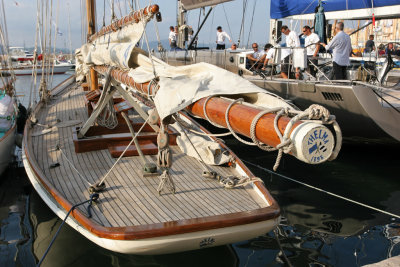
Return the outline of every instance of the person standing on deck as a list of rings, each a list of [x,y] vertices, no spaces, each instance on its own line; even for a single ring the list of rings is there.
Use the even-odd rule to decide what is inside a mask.
[[[331,49],[333,52],[333,75],[334,73],[333,79],[338,80],[342,80],[346,79],[346,70],[348,65],[350,65],[350,57],[352,52],[351,41],[350,36],[344,32],[344,22],[338,22],[335,29],[336,34],[329,44],[321,43],[327,51]]]
[[[219,50],[224,50],[225,48],[225,37],[226,39],[227,37],[232,44],[232,41],[230,37],[226,32],[222,31],[222,27],[220,26],[218,26],[217,29],[217,37],[216,41],[217,45],[216,49]]]
[[[365,52],[367,53],[371,53],[369,52],[375,51],[374,35],[370,35],[369,38],[370,39],[366,42],[365,47]]]
[[[311,28],[308,26],[304,26],[303,29],[303,34],[306,36],[305,41],[305,46],[307,51],[307,55],[308,59],[312,64],[309,64],[309,68],[310,74],[314,77],[315,77],[317,70],[315,66],[317,66],[318,62],[318,53],[320,48],[319,44],[320,40],[319,36],[315,33],[311,33]]]
[[[287,49],[290,48],[300,47],[300,41],[298,36],[296,32],[292,31],[285,25],[281,27],[281,31],[286,37],[286,46],[287,48],[282,49],[281,58],[282,58],[281,63],[281,77],[285,79],[289,79],[289,72],[290,68],[289,64],[290,60],[290,56],[292,53],[292,49]],[[300,76],[300,71],[297,67],[296,72],[296,78],[297,80]]]
[[[175,49],[177,46],[177,36],[174,30],[174,27],[172,26],[170,26],[169,41],[170,47],[171,49]]]

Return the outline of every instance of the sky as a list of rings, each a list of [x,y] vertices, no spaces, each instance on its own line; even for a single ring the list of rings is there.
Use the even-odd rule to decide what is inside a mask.
[[[4,1],[10,46],[18,46],[33,47],[35,43],[37,5],[37,1],[33,0],[2,0]],[[73,49],[80,47],[84,38],[82,34],[82,14],[81,2],[87,2],[84,0],[52,0],[53,4],[53,15],[52,30],[54,31],[57,24],[59,34],[57,36],[57,48],[64,48],[69,49],[70,40]],[[221,26],[232,38],[236,43],[239,37],[243,11],[243,4],[244,0],[235,0],[233,1],[218,5],[211,14],[204,26],[199,36],[199,45],[213,43],[215,43],[216,33],[216,27]],[[268,41],[269,29],[269,10],[270,0],[250,0],[248,4],[245,15],[245,36],[243,44],[247,44],[250,35],[250,42],[256,42],[264,44]],[[176,25],[177,3],[175,0],[163,0],[153,1],[139,0],[139,6],[142,8],[151,3],[160,5],[163,21],[156,24],[157,26],[161,40],[168,40],[169,26]],[[96,0],[97,18],[97,29],[100,29],[103,23],[103,14],[106,13],[105,18],[106,25],[110,24],[111,20],[111,4],[113,0]],[[114,0],[115,12],[118,18],[128,13],[130,0]],[[198,24],[200,9],[188,11],[188,19],[187,24],[192,26],[196,31]],[[157,39],[154,24],[151,20],[147,27],[147,35],[150,41],[156,41]],[[204,12],[201,10],[201,18],[204,18]],[[70,32],[69,29],[69,19],[70,21]],[[252,22],[251,31],[249,30]],[[104,8],[104,1],[106,4]]]

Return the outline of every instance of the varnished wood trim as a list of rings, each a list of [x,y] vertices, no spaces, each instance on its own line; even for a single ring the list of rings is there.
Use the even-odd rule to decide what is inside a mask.
[[[16,124],[15,122],[14,125],[10,130],[9,129],[1,139],[0,137],[0,142],[4,140],[8,136],[13,133],[15,132]]]
[[[240,212],[224,215],[212,216],[201,218],[173,221],[162,223],[158,223],[146,225],[119,227],[105,227],[98,224],[88,218],[77,209],[70,214],[79,224],[94,235],[103,238],[118,240],[134,240],[195,232],[234,226],[254,223],[278,218],[280,214],[279,208],[275,201],[271,201],[271,206],[250,211]],[[25,128],[24,141],[24,149],[26,158],[37,180],[49,193],[60,206],[67,212],[73,205],[59,193],[56,189],[47,179],[39,167],[36,161],[31,154],[32,149],[30,132],[31,126],[31,122],[27,121]],[[268,192],[260,183],[259,187],[265,196],[269,196]],[[241,162],[237,157],[236,162]]]

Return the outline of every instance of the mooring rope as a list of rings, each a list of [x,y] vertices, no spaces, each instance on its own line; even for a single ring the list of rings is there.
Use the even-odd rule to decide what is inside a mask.
[[[93,201],[97,201],[98,197],[99,199],[99,194],[95,193],[90,195],[90,199],[84,201],[80,203],[73,205],[69,211],[68,212],[63,221],[59,227],[56,233],[50,243],[44,254],[37,265],[37,267],[41,266],[50,249],[54,243],[62,227],[66,221],[72,211],[79,206],[83,205],[84,204],[89,203],[88,210],[88,214],[90,219],[91,215],[90,209]]]
[[[248,161],[242,159],[242,161],[248,164],[258,168],[269,173],[276,175],[280,177],[310,188],[327,194],[332,196],[361,206],[370,209],[374,210],[387,215],[391,216],[395,218],[400,219],[400,215],[395,214],[379,209],[363,203],[356,201],[340,195],[333,193],[317,187],[301,182],[289,177],[282,174],[277,173],[261,166]]]

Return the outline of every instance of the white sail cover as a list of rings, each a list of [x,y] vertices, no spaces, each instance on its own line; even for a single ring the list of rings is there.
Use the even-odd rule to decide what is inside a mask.
[[[190,10],[204,7],[216,5],[221,3],[226,2],[233,1],[231,0],[181,0],[181,2],[186,10]]]
[[[108,33],[95,39],[92,43],[88,43],[84,45],[78,50],[76,52],[77,72],[77,80],[80,81],[88,72],[89,66],[98,65],[105,65],[118,67],[122,69],[127,69],[133,67],[131,57],[132,57],[132,53],[143,34],[148,21],[152,18],[153,15],[149,15],[136,23],[125,26],[117,31]]]
[[[246,95],[246,100],[255,105],[268,108],[283,107],[292,107],[284,101],[284,100],[273,94],[268,93],[264,90],[236,74],[207,63],[199,63],[191,65],[176,67],[171,66],[157,59],[153,59],[155,72],[159,80],[159,88],[154,100],[158,113],[162,119],[183,109],[200,99],[205,97],[217,95]],[[138,68],[129,70],[129,75],[138,83],[144,83],[154,79],[154,71],[150,59],[143,55],[139,55],[134,57],[137,61]]]

